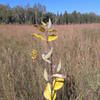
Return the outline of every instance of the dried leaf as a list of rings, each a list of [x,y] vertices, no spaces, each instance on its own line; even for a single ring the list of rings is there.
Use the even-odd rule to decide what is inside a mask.
[[[48,32],[58,32],[54,29],[48,29]]]
[[[60,58],[59,63],[57,68],[57,72],[59,72],[61,69],[61,60]]]
[[[44,92],[44,96],[46,99],[47,100],[51,100],[51,84],[48,82],[46,85]],[[53,100],[57,99],[56,98],[56,92],[54,91],[52,91],[52,94]]]
[[[58,90],[62,88],[64,84],[64,79],[62,78],[56,78],[53,82],[53,90],[57,91]]]
[[[48,74],[46,68],[44,70],[44,77],[47,82],[48,80]]]
[[[53,34],[48,36],[48,41],[50,42],[55,40],[59,37]],[[33,36],[42,40],[46,40],[46,38],[39,34],[35,33],[34,32]]]
[[[45,28],[43,26],[35,24],[34,26],[40,31],[43,32],[45,32]]]
[[[49,42],[52,41],[56,40],[58,37],[59,36],[53,34],[48,36],[48,40]]]
[[[45,58],[48,59],[50,58],[53,51],[53,47],[52,46],[50,50],[45,56]]]
[[[45,32],[45,29],[42,27],[38,29],[42,32]]]
[[[42,54],[42,56],[43,60],[49,63],[50,63],[52,62],[48,59],[50,58],[53,51],[53,47],[51,47],[50,51],[46,54]]]
[[[51,84],[48,82],[46,85],[44,92],[44,96],[47,100],[51,100]]]
[[[43,21],[41,22],[43,26],[46,26],[46,22],[45,24]]]
[[[45,57],[45,54],[42,54],[42,59],[50,64],[52,62],[50,60]]]
[[[34,33],[33,36],[42,40],[46,40],[45,39],[42,35]]]
[[[32,52],[32,58],[34,62],[34,59],[36,59],[38,52],[37,54],[37,50],[33,49]]]
[[[34,27],[38,28],[38,25],[36,24],[35,23]]]

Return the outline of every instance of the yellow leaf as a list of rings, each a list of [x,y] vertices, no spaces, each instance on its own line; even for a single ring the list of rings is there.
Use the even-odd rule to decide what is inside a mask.
[[[46,26],[46,22],[45,24],[43,21],[41,22],[43,26]]]
[[[45,88],[44,92],[44,96],[47,100],[51,100],[51,84],[48,82]]]
[[[59,37],[58,36],[53,34],[48,36],[48,41],[50,42],[55,40]],[[46,40],[46,38],[39,34],[34,33],[33,36],[42,40]]]
[[[48,32],[58,32],[54,29],[49,29]]]
[[[34,25],[39,31],[44,32],[45,32],[45,28],[43,26],[39,25],[35,24],[37,25]]]
[[[44,92],[44,96],[46,99],[47,100],[51,100],[51,84],[48,82],[46,85]],[[52,91],[52,94],[53,100],[57,99],[56,98],[56,92],[54,91]]]
[[[53,34],[48,36],[48,41],[53,41],[57,39],[58,37],[59,36]]]
[[[45,32],[45,29],[41,26],[39,29],[41,32]]]
[[[54,78],[53,84],[53,88],[55,91],[61,89],[63,87],[64,83],[64,79],[62,78],[56,78],[55,80]]]
[[[45,39],[42,35],[34,33],[33,36],[42,40],[46,40]]]
[[[33,60],[36,59],[37,55],[37,52],[34,48],[32,51],[32,58]]]

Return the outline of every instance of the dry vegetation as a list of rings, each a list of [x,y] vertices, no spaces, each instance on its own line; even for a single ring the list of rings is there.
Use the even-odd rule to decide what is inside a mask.
[[[45,46],[44,42],[40,43],[39,40],[35,39],[32,38],[32,33],[33,33],[38,31],[31,25],[0,25],[0,100],[44,100],[43,95],[44,84],[45,82],[43,76],[43,70],[45,66],[46,66],[42,60],[41,55],[45,47]],[[50,44],[55,46],[54,53],[54,60],[58,65],[58,60],[60,56],[63,62],[63,71],[66,75],[67,77],[65,83],[65,85],[63,89],[59,91],[59,95],[56,100],[100,100],[100,24],[83,24],[81,25],[71,25],[55,26],[58,32],[59,40],[58,38],[56,42],[54,42]],[[38,50],[38,57],[33,64],[33,61],[32,63],[31,55],[32,48]]]

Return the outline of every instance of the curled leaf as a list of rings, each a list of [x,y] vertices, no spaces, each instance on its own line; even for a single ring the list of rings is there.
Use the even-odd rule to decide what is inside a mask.
[[[43,60],[49,63],[50,63],[52,62],[48,59],[50,58],[53,51],[53,47],[51,47],[50,51],[46,54],[42,54],[42,56]]]
[[[53,34],[48,36],[48,41],[50,41],[48,42],[53,41],[55,40],[59,37]],[[39,34],[35,33],[34,32],[33,37],[35,37],[45,41],[46,39],[46,38]]]
[[[46,22],[45,24],[43,21],[41,22],[43,26],[46,26]]]
[[[48,36],[48,40],[49,42],[52,41],[56,40],[58,37],[59,36],[53,34]]]
[[[34,33],[33,36],[34,37],[38,38],[42,40],[46,40],[45,39],[42,35]]]
[[[44,96],[46,99],[47,100],[51,100],[51,84],[48,82],[46,85],[44,92]],[[53,89],[52,94],[53,100],[57,99],[56,98],[56,93]]]
[[[48,82],[46,85],[44,92],[44,96],[47,100],[51,100],[51,84]]]
[[[44,77],[47,82],[48,80],[48,74],[46,68],[44,70]]]
[[[57,68],[57,72],[59,72],[61,69],[61,60],[60,58],[59,63]]]
[[[62,78],[57,78],[53,80],[53,90],[56,90],[54,91],[61,89],[63,87],[64,83],[64,79]]]
[[[48,32],[58,32],[54,29],[48,29]]]
[[[43,26],[35,24],[34,26],[40,31],[43,32],[45,32],[45,28]]]
[[[45,58],[49,59],[50,58],[53,51],[53,47],[52,46],[50,50],[45,56]]]
[[[50,63],[52,62],[44,56],[46,55],[44,54],[42,54],[42,59],[47,62]]]

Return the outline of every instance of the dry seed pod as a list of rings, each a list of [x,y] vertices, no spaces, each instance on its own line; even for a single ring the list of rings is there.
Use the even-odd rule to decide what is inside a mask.
[[[47,24],[47,28],[50,29],[52,25],[51,20],[50,18],[49,21]]]
[[[60,58],[59,63],[57,68],[57,72],[59,72],[61,69],[61,60]]]
[[[48,59],[50,58],[53,51],[53,46],[47,54],[42,54],[42,56],[43,60],[49,63],[50,63],[52,62]]]
[[[48,74],[46,68],[44,70],[44,78],[47,82],[48,80]]]

